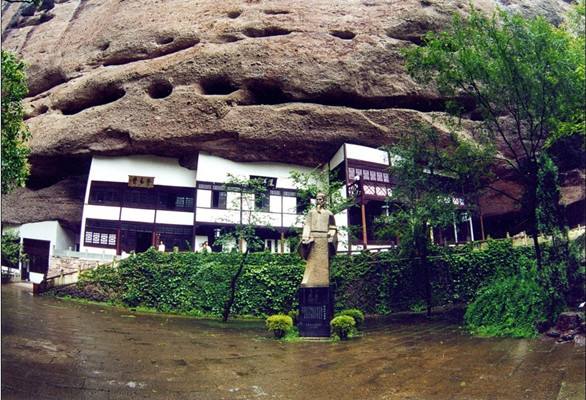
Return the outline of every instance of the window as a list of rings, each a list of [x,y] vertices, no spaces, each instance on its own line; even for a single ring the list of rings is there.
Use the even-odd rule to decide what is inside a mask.
[[[86,219],[86,225],[84,237],[84,243],[86,246],[97,247],[115,248],[117,243],[117,221]]]
[[[155,204],[155,194],[154,190],[148,189],[127,189],[124,194],[124,200],[123,204],[125,207],[142,208],[150,209],[154,208]]]
[[[120,206],[122,188],[120,185],[112,184],[104,182],[92,182],[90,190],[89,200],[89,204],[105,205]]]
[[[309,208],[310,204],[310,198],[308,197],[297,197],[296,206],[296,210],[297,214],[302,214]]]
[[[178,188],[161,187],[158,198],[158,209],[185,211],[193,211],[194,201],[193,190]]]
[[[158,240],[164,242],[166,251],[172,251],[176,246],[181,251],[187,251],[192,250],[192,244],[193,228],[190,226],[168,225],[160,225],[156,227],[156,229],[158,236]]]
[[[257,193],[254,198],[255,202],[255,210],[259,211],[268,212],[270,207],[270,195],[267,193]]]
[[[90,228],[86,228],[85,235],[84,244],[87,246],[110,247],[112,248],[116,247],[117,239],[117,235],[116,231],[109,231],[101,229],[100,228],[100,232],[96,231],[98,229]]]
[[[212,208],[222,209],[226,209],[227,207],[227,193],[228,192],[224,191],[213,190],[212,193]]]

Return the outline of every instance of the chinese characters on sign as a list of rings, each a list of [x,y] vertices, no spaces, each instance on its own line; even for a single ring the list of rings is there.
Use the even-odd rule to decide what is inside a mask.
[[[154,186],[154,177],[133,176],[129,175],[128,186],[131,187],[149,188],[153,188]]]

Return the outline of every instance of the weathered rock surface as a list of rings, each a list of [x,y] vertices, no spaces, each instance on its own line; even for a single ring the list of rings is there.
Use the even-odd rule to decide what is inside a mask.
[[[439,126],[446,102],[430,87],[418,86],[405,72],[400,50],[420,41],[424,32],[443,28],[454,12],[467,12],[468,0],[370,0],[339,2],[322,1],[211,1],[186,2],[181,0],[108,1],[61,0],[43,2],[43,9],[33,13],[25,6],[3,4],[2,36],[4,48],[20,53],[29,65],[30,96],[26,104],[28,124],[32,132],[32,186],[43,187],[68,174],[87,173],[87,161],[93,155],[151,154],[188,158],[200,150],[237,160],[271,160],[307,164],[326,161],[343,141],[374,146],[391,143],[400,134],[421,121]],[[488,13],[498,6],[530,14],[543,14],[557,22],[567,5],[564,1],[478,0],[473,5]],[[495,207],[502,212],[502,203]]]
[[[81,220],[86,181],[85,177],[72,177],[46,188],[35,191],[27,188],[18,188],[8,195],[2,197],[1,209],[2,213],[2,223],[18,225],[26,223],[50,220],[58,220],[64,227],[77,231]]]

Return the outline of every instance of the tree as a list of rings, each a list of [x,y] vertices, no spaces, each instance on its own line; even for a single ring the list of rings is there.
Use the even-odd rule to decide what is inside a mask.
[[[315,199],[319,192],[326,194],[328,201],[328,208],[334,215],[352,206],[356,200],[351,197],[345,197],[345,183],[338,180],[335,175],[329,171],[319,168],[317,168],[309,172],[291,171],[290,176],[294,184],[298,191],[298,201],[306,205],[305,214],[310,208],[310,203],[311,199]]]
[[[485,171],[492,160],[492,149],[460,139],[455,135],[451,136],[452,146],[446,147],[440,144],[440,134],[430,127],[416,127],[415,131],[407,133],[400,137],[398,143],[388,148],[392,162],[390,172],[395,183],[392,193],[388,200],[393,206],[393,212],[380,218],[378,222],[378,233],[384,235],[391,234],[399,237],[400,249],[400,256],[412,260],[412,266],[423,287],[423,296],[427,304],[427,312],[430,316],[432,304],[431,267],[429,256],[433,228],[441,228],[452,224],[457,213],[456,198],[474,198],[473,194],[479,190],[483,183]]]
[[[555,142],[565,128],[568,135],[579,131],[579,117],[585,108],[584,87],[584,41],[561,29],[556,28],[542,18],[525,19],[517,15],[511,16],[502,12],[487,18],[472,8],[467,18],[456,16],[448,30],[441,33],[428,33],[422,47],[412,47],[405,51],[408,71],[420,82],[434,82],[442,94],[454,98],[468,98],[474,101],[482,117],[482,123],[488,135],[501,143],[501,160],[507,164],[524,190],[524,198],[518,199],[503,193],[521,203],[527,215],[528,229],[533,238],[537,262],[541,267],[541,249],[537,238],[539,231],[536,214],[538,205],[537,191],[540,166],[539,159],[545,148]],[[455,114],[461,114],[464,110],[453,102],[448,110]]]
[[[260,225],[268,226],[267,222],[255,212],[256,204],[261,203],[268,195],[268,189],[267,182],[259,178],[251,179],[243,179],[229,174],[226,186],[239,195],[233,200],[232,209],[239,210],[239,219],[233,230],[226,231],[220,236],[216,242],[224,247],[230,248],[236,251],[235,247],[239,248],[240,252],[234,251],[235,270],[230,280],[229,291],[224,307],[222,315],[222,321],[227,322],[236,297],[238,282],[244,271],[251,250],[261,249],[264,244],[256,232],[256,227]]]
[[[1,160],[2,183],[1,188],[2,193],[6,194],[16,187],[24,185],[29,174],[29,167],[27,159],[30,151],[26,143],[31,134],[23,122],[23,108],[21,102],[28,92],[26,81],[25,66],[23,62],[18,60],[14,54],[3,50],[1,54],[2,66],[2,76],[1,80],[2,96]]]
[[[346,183],[339,180],[333,172],[318,167],[309,172],[290,171],[290,176],[297,190],[297,200],[301,205],[305,205],[303,212],[303,218],[315,205],[311,204],[311,199],[315,199],[318,193],[325,193],[327,200],[327,208],[335,215],[351,207],[356,204],[356,199],[352,196],[346,196]],[[354,226],[341,226],[337,228],[341,231],[346,230],[348,235],[354,235],[358,229]]]

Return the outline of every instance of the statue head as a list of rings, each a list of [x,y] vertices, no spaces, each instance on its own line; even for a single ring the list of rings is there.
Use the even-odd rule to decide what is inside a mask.
[[[326,196],[323,192],[319,192],[316,196],[316,203],[318,208],[325,208],[326,204]]]

